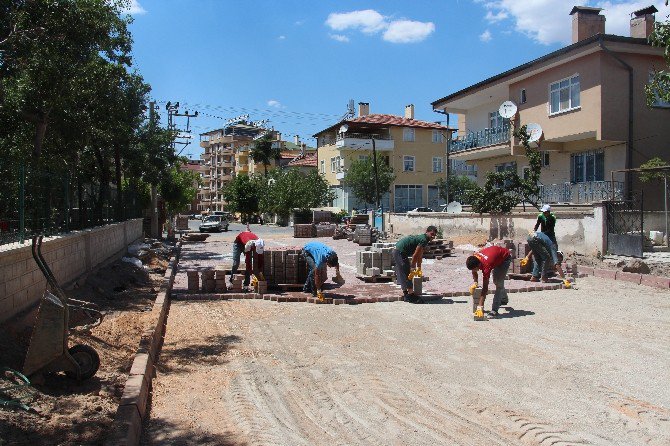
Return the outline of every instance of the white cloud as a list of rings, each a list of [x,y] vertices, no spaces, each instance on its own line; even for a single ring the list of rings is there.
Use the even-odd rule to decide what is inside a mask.
[[[294,25],[299,26],[303,25],[305,21],[303,20],[298,20],[294,22]]]
[[[287,36],[282,35],[278,36],[278,39],[280,40],[284,40],[287,38],[285,37]]]
[[[479,37],[480,41],[485,42],[485,43],[490,41],[492,40],[492,36],[490,31],[487,28]]]
[[[350,40],[347,36],[339,34],[329,34],[329,37],[334,40],[341,42],[349,42]]]
[[[382,32],[382,36],[383,40],[394,43],[413,43],[422,41],[435,31],[435,25],[431,22],[423,22],[405,19],[391,20],[374,10],[369,9],[342,13],[330,13],[325,24],[334,31],[359,30],[366,34],[372,35]],[[348,37],[341,34],[331,34],[330,37],[336,40],[344,42],[349,41]]]
[[[522,2],[515,0],[473,0],[483,6],[487,11],[484,19],[491,23],[502,22],[509,20],[513,22],[515,30],[528,36],[539,43],[547,45],[556,43],[567,44],[571,43],[572,25],[571,17],[568,15],[572,8],[573,3],[569,3],[564,0],[526,0]],[[580,3],[587,6],[603,8],[602,14],[606,16],[606,33],[625,36],[629,36],[629,28],[630,14],[635,11],[646,7],[653,3],[662,13],[670,11],[664,5],[664,0],[620,0],[590,1],[586,0]]]
[[[128,7],[125,12],[128,14],[133,15],[139,15],[146,14],[147,11],[141,6],[138,0],[131,0],[131,1]]]
[[[278,101],[273,99],[267,101],[267,105],[271,107],[278,108],[283,108],[282,104]]]
[[[422,22],[407,20],[398,20],[390,23],[389,26],[383,35],[383,40],[395,43],[411,43],[423,41],[435,30],[435,25],[431,22]]]
[[[364,33],[373,34],[387,28],[386,18],[374,10],[359,10],[346,13],[330,13],[325,24],[335,31],[341,31],[349,29],[361,29]]]

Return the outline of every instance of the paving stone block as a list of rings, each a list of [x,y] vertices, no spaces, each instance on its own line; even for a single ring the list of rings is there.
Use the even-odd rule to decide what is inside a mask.
[[[591,267],[579,265],[578,268],[579,275],[580,274],[585,274],[593,276],[594,274],[595,268],[593,267]]]
[[[616,280],[619,280],[633,283],[637,284],[641,284],[641,277],[642,275],[638,273],[633,273],[620,271],[616,271]]]
[[[104,446],[130,446],[139,444],[142,428],[142,419],[138,410],[135,405],[118,406],[110,432],[105,439]]]
[[[655,276],[643,274],[641,277],[641,284],[658,288],[665,289],[665,290],[670,289],[670,278],[664,277]]]
[[[595,270],[594,268],[594,273],[595,277],[603,278],[606,279],[611,280],[615,280],[616,278],[616,270],[612,270],[602,269],[596,268]]]

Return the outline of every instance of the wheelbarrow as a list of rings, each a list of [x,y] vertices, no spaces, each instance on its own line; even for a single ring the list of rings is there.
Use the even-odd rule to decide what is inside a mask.
[[[70,315],[72,311],[95,311],[88,302],[69,299],[58,284],[41,253],[42,236],[35,236],[32,240],[32,254],[35,261],[47,280],[48,288],[41,299],[27,354],[24,362],[23,373],[28,376],[38,373],[51,373],[63,371],[67,376],[80,380],[88,379],[95,375],[100,365],[100,359],[97,351],[88,345],[78,344],[69,347]],[[74,306],[70,305],[69,301],[73,301]]]

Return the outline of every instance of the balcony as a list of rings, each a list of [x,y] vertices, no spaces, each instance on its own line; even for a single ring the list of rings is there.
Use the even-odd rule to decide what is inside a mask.
[[[346,132],[348,133],[337,134],[335,145],[339,148],[352,148],[356,149],[361,148],[372,150],[372,139],[374,139],[375,145],[375,149],[379,151],[390,151],[394,150],[394,140],[388,135],[353,133]]]
[[[510,154],[510,148],[508,144],[510,141],[510,125],[508,121],[502,126],[494,128],[487,128],[477,131],[468,133],[465,137],[454,139],[449,142],[449,153],[452,157],[470,160]],[[478,150],[485,148],[487,150]]]
[[[623,195],[624,183],[617,181],[613,182],[609,181],[590,181],[592,182],[554,184],[546,185],[540,185],[539,201],[542,203],[560,203],[587,204],[612,199],[622,199]]]

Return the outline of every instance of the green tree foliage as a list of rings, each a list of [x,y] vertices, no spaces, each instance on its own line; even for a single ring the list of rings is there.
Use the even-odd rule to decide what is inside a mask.
[[[353,161],[347,170],[345,175],[344,182],[351,190],[355,197],[359,200],[367,204],[376,204],[375,187],[374,166],[372,158],[369,157],[365,159]],[[396,177],[392,168],[386,163],[381,155],[377,153],[378,184],[380,198],[387,192],[388,192]]]
[[[222,197],[227,203],[226,207],[228,211],[241,213],[244,218],[254,214],[258,213],[259,209],[259,198],[261,194],[260,186],[261,184],[257,176],[241,175],[237,175],[229,182],[227,186],[223,191]]]
[[[653,181],[663,179],[667,173],[659,172],[646,172],[640,174],[640,180],[644,183]],[[655,157],[644,163],[639,166],[644,169],[646,168],[665,167],[670,167],[670,164],[658,157]]]
[[[175,215],[185,210],[195,197],[197,193],[197,185],[200,184],[200,177],[196,173],[173,165],[162,178],[159,188],[160,194],[165,201],[167,210],[169,215]]]
[[[528,175],[524,178],[519,176],[516,172],[491,172],[487,173],[485,184],[483,188],[477,187],[470,189],[466,194],[466,199],[472,206],[474,212],[495,214],[508,213],[518,204],[527,202],[539,209],[538,199],[539,193],[539,182],[541,167],[541,156],[538,149],[531,148],[528,141],[529,136],[525,125],[514,131],[514,135],[519,138],[525,149],[529,165]]]
[[[270,135],[266,135],[255,142],[251,150],[250,155],[252,159],[255,163],[262,163],[264,167],[264,175],[267,176],[268,171],[268,167],[271,163],[273,159],[276,161],[280,159],[281,149],[279,145],[273,145],[274,138]]]
[[[448,181],[448,193],[449,197],[447,197],[447,180],[441,178],[436,181],[435,184],[438,188],[440,198],[449,203],[453,201],[457,201],[461,203],[467,203],[466,197],[469,191],[476,188],[477,186],[476,182],[463,175],[450,175]]]
[[[670,102],[670,20],[662,21],[657,22],[654,30],[648,39],[653,46],[664,48],[664,57],[666,66],[655,71],[651,82],[646,87],[647,104],[651,106],[657,101],[661,101]],[[666,6],[669,4],[666,0]]]
[[[260,201],[260,211],[287,217],[294,210],[304,211],[313,208],[323,206],[334,199],[334,195],[330,190],[327,181],[315,170],[305,174],[296,169],[277,169],[270,172],[266,178],[256,179],[259,185]]]

